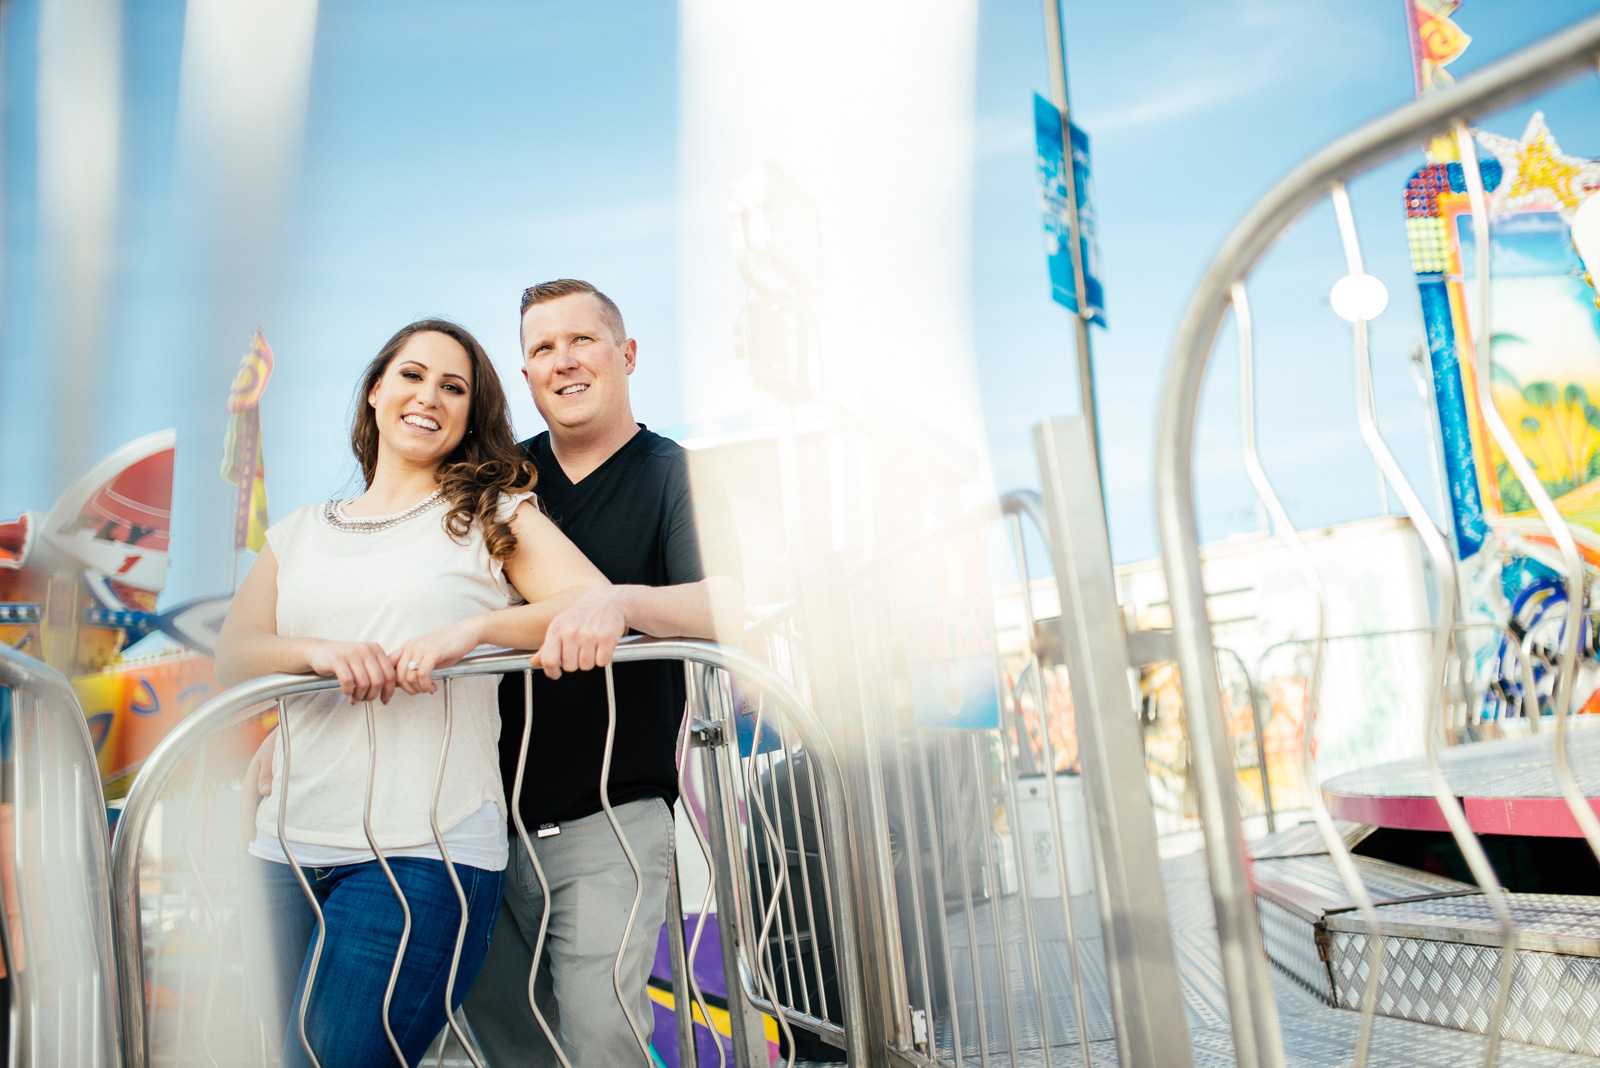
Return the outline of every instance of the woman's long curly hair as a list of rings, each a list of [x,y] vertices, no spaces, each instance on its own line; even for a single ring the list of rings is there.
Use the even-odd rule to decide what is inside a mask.
[[[379,435],[375,413],[367,399],[411,336],[431,331],[454,339],[467,353],[471,369],[468,427],[457,447],[439,464],[435,477],[449,508],[444,519],[446,531],[458,541],[466,539],[474,522],[480,525],[489,554],[504,561],[516,551],[517,539],[508,522],[498,518],[500,495],[532,491],[537,473],[513,437],[507,400],[497,374],[480,342],[462,326],[444,319],[422,319],[399,329],[382,347],[364,373],[356,394],[351,429],[351,445],[368,488],[373,481],[378,457]]]

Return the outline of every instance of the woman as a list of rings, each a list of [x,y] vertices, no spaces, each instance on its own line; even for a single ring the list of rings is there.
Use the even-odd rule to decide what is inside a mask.
[[[267,543],[233,600],[216,649],[217,677],[225,686],[276,671],[337,677],[340,689],[287,700],[291,774],[285,790],[279,748],[270,795],[258,810],[249,859],[273,946],[269,1020],[284,1022],[283,1064],[308,1066],[298,1021],[315,939],[315,917],[277,836],[281,802],[289,846],[325,914],[326,938],[306,1011],[305,1034],[323,1068],[417,1064],[446,1021],[445,996],[462,910],[433,831],[432,800],[438,787],[437,823],[467,900],[467,928],[452,991],[458,1007],[481,965],[500,899],[507,854],[506,818],[498,764],[497,676],[469,677],[453,683],[447,765],[439,768],[445,716],[443,695],[428,675],[483,645],[536,649],[553,615],[605,579],[531,502],[534,473],[512,438],[504,393],[483,349],[465,329],[444,320],[421,320],[402,329],[383,346],[361,380],[351,438],[367,488],[358,498],[307,505],[268,530]],[[376,752],[371,819],[373,832],[409,902],[410,930],[384,1029],[383,1005],[406,917],[363,832],[368,765],[368,702],[372,702]]]

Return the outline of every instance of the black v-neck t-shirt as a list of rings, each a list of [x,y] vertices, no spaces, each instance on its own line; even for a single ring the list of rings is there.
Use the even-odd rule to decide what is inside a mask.
[[[705,574],[685,449],[640,425],[640,431],[593,471],[574,485],[556,460],[547,431],[520,444],[538,471],[536,491],[549,517],[612,583],[663,586],[701,581]],[[533,723],[521,796],[522,816],[530,834],[543,825],[581,818],[601,811],[599,782],[608,717],[604,671],[568,672],[556,681],[533,672]],[[617,721],[608,796],[613,805],[654,796],[673,804],[677,797],[676,744],[686,698],[683,666],[679,662],[651,661],[614,666]],[[524,684],[522,675],[507,675],[501,685],[501,767],[507,804],[511,804],[524,725]],[[731,518],[721,497],[701,502],[716,527],[731,534]],[[723,549],[720,538],[717,552],[710,556],[737,573],[737,548]]]

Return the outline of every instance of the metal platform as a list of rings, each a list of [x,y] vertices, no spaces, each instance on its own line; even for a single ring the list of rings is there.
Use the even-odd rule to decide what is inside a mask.
[[[1283,830],[1258,840],[1252,844],[1251,855],[1255,860],[1325,854],[1327,850],[1320,833],[1314,823],[1307,822]],[[1377,828],[1342,820],[1334,820],[1347,847],[1353,848]]]
[[[1045,980],[1050,1054],[1041,1047],[1038,1011],[1027,966],[1020,911],[1012,898],[1003,907],[1010,981],[1004,995],[996,982],[983,991],[989,1038],[986,1058],[980,1049],[964,921],[952,910],[951,936],[963,1050],[958,1063],[948,1022],[936,1028],[935,1041],[943,1063],[1004,1068],[1051,1065],[1066,1067],[1083,1064],[1073,1013],[1069,971],[1059,915],[1054,926],[1040,925],[1037,944]],[[1195,1065],[1201,1068],[1233,1068],[1235,1061],[1203,853],[1163,862]],[[1327,1068],[1348,1063],[1354,1045],[1359,1014],[1318,996],[1286,970],[1273,973],[1289,1068]],[[1471,1063],[1482,1058],[1484,1039],[1447,1019],[1426,1023],[1401,1010],[1376,1019],[1370,1064],[1420,1068]],[[1074,900],[1074,916],[1081,942],[1090,1022],[1090,1060],[1093,1065],[1117,1065],[1102,946],[1092,896]],[[1501,1049],[1499,1065],[1558,1068],[1593,1068],[1589,1056],[1528,1044],[1520,1029]],[[1585,973],[1578,982],[1588,984],[1588,993],[1563,1000],[1575,1015],[1600,1016],[1600,973]],[[992,912],[980,908],[978,951],[991,961],[996,951]],[[1362,950],[1348,940],[1365,937],[1329,924],[1341,960],[1360,961]],[[1293,828],[1267,843],[1267,850],[1315,847],[1302,828]],[[1419,874],[1428,890],[1447,892],[1461,888],[1450,881]],[[1285,911],[1300,927],[1312,961],[1317,960],[1310,924]],[[1393,899],[1404,897],[1409,884],[1397,876],[1374,886],[1387,886]],[[1422,1002],[1440,973],[1416,971]],[[1017,1043],[1014,1054],[1005,1038],[1007,993]],[[1394,912],[1396,936],[1417,912]],[[1548,982],[1549,977],[1519,968],[1518,981]],[[1519,985],[1512,999],[1530,1003],[1540,995]],[[1462,942],[1455,948],[1486,953],[1492,962],[1496,951]],[[1553,1046],[1544,1032],[1528,1031],[1531,1038]],[[1561,922],[1552,913],[1548,920],[1552,938]],[[1440,899],[1459,909],[1465,898]],[[1393,1009],[1403,1009],[1400,984]],[[1328,987],[1328,965],[1317,963]],[[1366,829],[1351,826],[1346,835],[1357,836]],[[1551,988],[1551,1003],[1564,997]],[[1528,930],[1538,929],[1530,912]]]
[[[1482,1034],[1487,1025],[1500,957],[1500,934],[1485,898],[1475,886],[1364,857],[1354,859],[1379,914],[1385,950],[1376,1011],[1382,1016]],[[1509,898],[1518,933],[1519,950],[1503,1033],[1507,1038],[1556,1051],[1600,1056],[1600,898],[1512,893]],[[1360,1004],[1370,966],[1370,933],[1326,854],[1300,853],[1259,858],[1255,864],[1259,910],[1266,949],[1275,966],[1306,993],[1326,1005],[1351,1010]],[[1281,854],[1284,844],[1304,848],[1305,828],[1297,828],[1264,841],[1262,853]]]
[[[1581,838],[1581,831],[1554,781],[1551,745],[1554,736],[1547,730],[1542,733],[1478,743],[1449,749],[1440,758],[1453,792],[1462,799],[1468,821],[1478,833]],[[1370,767],[1333,777],[1322,785],[1330,813],[1351,821],[1391,828],[1441,831],[1449,829],[1434,798],[1422,758],[1413,758]],[[1586,715],[1568,735],[1568,755],[1577,783],[1596,811],[1600,813],[1600,723],[1585,723]]]

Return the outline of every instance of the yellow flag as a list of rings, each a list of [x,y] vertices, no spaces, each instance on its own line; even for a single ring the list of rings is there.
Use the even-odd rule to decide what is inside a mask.
[[[222,476],[236,487],[234,548],[259,552],[265,544],[264,532],[269,523],[258,404],[273,371],[273,355],[261,331],[256,331],[250,351],[242,359],[227,401],[231,418],[224,445]]]
[[[243,547],[258,554],[265,545],[265,531],[269,524],[268,503],[261,440],[258,432],[256,438],[256,457],[249,495],[249,514]]]

